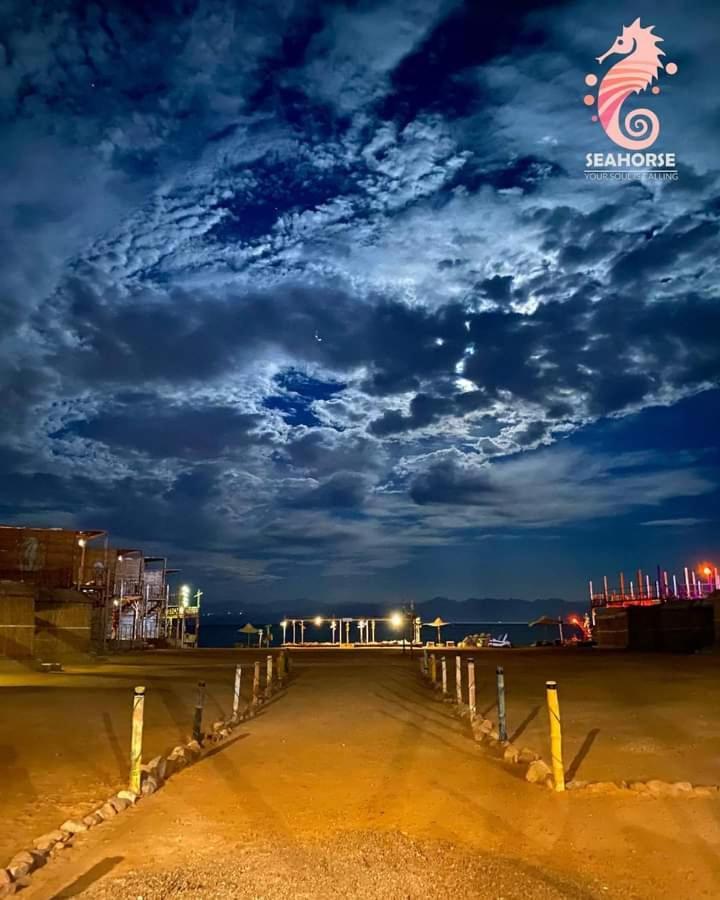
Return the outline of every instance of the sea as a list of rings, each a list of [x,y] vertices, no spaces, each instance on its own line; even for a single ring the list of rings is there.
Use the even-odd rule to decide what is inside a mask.
[[[530,628],[527,623],[509,622],[495,622],[480,623],[453,623],[443,627],[441,631],[443,641],[453,641],[458,643],[467,635],[483,633],[496,637],[507,636],[514,647],[529,646],[538,641],[554,641],[559,635],[555,626],[537,626]],[[246,620],[233,620],[220,615],[208,615],[202,617],[199,640],[199,646],[209,648],[229,648],[236,644],[244,645],[248,644],[248,636],[239,632]],[[305,642],[331,642],[331,629],[327,623],[317,626],[308,621],[305,630]],[[380,641],[398,639],[398,633],[387,624],[379,621],[376,626],[376,639]],[[282,629],[278,623],[270,623],[273,646],[280,646],[282,642]],[[422,638],[424,642],[437,641],[437,629],[430,626],[422,626]],[[359,641],[357,627],[354,623],[351,627],[351,639]],[[250,646],[257,646],[258,635],[250,635]],[[266,629],[267,623],[252,622],[255,627]],[[287,639],[291,641],[291,628],[287,627]],[[299,642],[299,626],[296,633]]]

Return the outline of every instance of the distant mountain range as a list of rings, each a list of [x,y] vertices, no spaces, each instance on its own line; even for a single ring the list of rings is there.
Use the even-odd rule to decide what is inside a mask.
[[[517,598],[469,598],[461,600],[439,596],[416,604],[416,612],[426,623],[438,616],[449,622],[476,624],[487,624],[499,622],[528,622],[543,615],[568,617],[571,613],[582,614],[585,610],[582,604],[567,602],[560,598],[535,599],[530,601]],[[384,617],[395,609],[399,609],[400,605],[364,603],[338,605],[333,607],[306,599],[298,599],[288,603],[286,607],[253,605],[242,607],[242,612],[210,610],[206,611],[214,617],[227,616],[256,623],[276,622],[286,616],[306,616],[320,615],[324,618],[347,615],[373,617]]]

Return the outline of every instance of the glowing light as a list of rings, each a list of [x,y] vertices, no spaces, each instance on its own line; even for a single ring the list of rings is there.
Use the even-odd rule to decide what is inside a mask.
[[[705,565],[702,570],[703,574],[707,577],[709,577],[712,573],[712,569],[707,565]]]
[[[323,620],[321,616],[316,616],[314,619],[314,624],[319,627],[321,625],[322,625]]]
[[[78,545],[82,548],[84,548],[86,545],[86,540],[83,538],[79,538],[78,541]]]
[[[280,622],[280,626],[283,628],[286,628],[288,624],[288,620],[284,619]]]
[[[402,624],[402,617],[400,613],[394,612],[390,617],[390,622],[393,627],[400,627]]]

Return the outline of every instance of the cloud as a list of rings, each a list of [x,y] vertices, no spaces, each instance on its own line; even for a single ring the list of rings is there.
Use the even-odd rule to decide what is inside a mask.
[[[679,518],[661,519],[650,520],[640,523],[644,526],[659,527],[670,527],[685,528],[706,523],[708,519],[696,517],[677,517]]]
[[[719,223],[716,119],[709,90],[718,63],[716,9],[707,2],[694,19],[663,3],[653,13],[682,74],[662,91],[663,141],[679,155],[681,178],[675,185],[590,185],[580,176],[585,152],[604,149],[580,101],[584,70],[608,43],[607,23],[627,17],[616,3],[599,13],[587,2],[513,8],[500,19],[458,3],[252,4],[238,8],[221,0],[181,10],[161,5],[151,22],[137,10],[13,7],[0,50],[1,161],[7,176],[0,187],[0,391],[0,454],[4,519],[99,525],[133,541],[155,541],[223,577],[268,586],[301,568],[341,576],[400,568],[419,554],[484,535],[658,511],[647,524],[699,522],[692,504],[715,485],[698,456],[637,458],[583,445],[588,426],[635,416],[652,405],[667,409],[720,381],[717,244]],[[672,520],[664,506],[685,497],[684,515]]]
[[[662,457],[642,454],[591,455],[563,447],[510,457],[503,461],[479,464],[472,458],[452,450],[430,459],[427,465],[412,475],[409,486],[410,497],[418,504],[470,507],[474,509],[478,526],[505,525],[532,527],[563,524],[600,517],[619,516],[638,507],[657,506],[672,498],[701,496],[715,490],[715,483],[699,469],[669,465]]]

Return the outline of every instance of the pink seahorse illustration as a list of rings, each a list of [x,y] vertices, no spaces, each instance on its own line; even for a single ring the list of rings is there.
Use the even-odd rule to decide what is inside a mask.
[[[617,145],[630,150],[643,150],[651,146],[659,136],[660,124],[657,115],[649,109],[635,109],[625,116],[622,131],[620,121],[622,105],[629,95],[643,91],[657,78],[658,72],[663,66],[660,57],[666,55],[656,45],[664,39],[652,34],[654,26],[642,28],[638,17],[631,25],[625,26],[609,50],[596,59],[601,65],[608,56],[617,53],[624,57],[609,69],[600,83],[598,98],[598,111],[600,123],[607,134]]]

